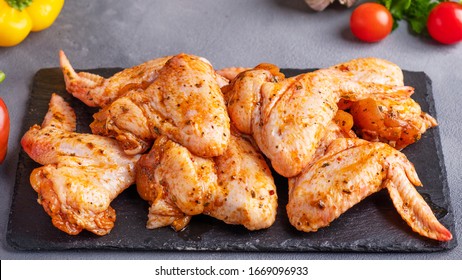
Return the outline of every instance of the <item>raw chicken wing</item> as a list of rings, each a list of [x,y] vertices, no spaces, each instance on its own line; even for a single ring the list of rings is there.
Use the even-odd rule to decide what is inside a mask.
[[[401,149],[417,141],[426,130],[437,125],[436,120],[426,113],[422,111],[418,103],[413,100],[410,96],[414,93],[414,89],[410,87],[404,87],[403,74],[400,68],[396,65],[385,60],[369,58],[367,59],[358,59],[331,67],[337,69],[361,82],[367,82],[392,86],[396,86],[396,91],[388,92],[386,94],[379,92],[365,95],[356,93],[352,94],[343,95],[339,103],[339,108],[346,110],[350,109],[350,112],[353,116],[357,133],[364,139],[371,141],[378,141],[387,143],[396,148]]]
[[[271,226],[275,220],[277,205],[277,197],[275,185],[269,169],[261,155],[257,152],[249,142],[237,136],[232,135],[227,151],[222,155],[213,159],[206,159],[194,155],[185,148],[163,136],[157,138],[152,149],[147,155],[143,155],[137,165],[137,188],[141,197],[151,203],[147,224],[147,228],[156,228],[170,225],[176,230],[180,230],[188,224],[192,215],[205,214],[221,220],[229,224],[240,224],[251,230],[257,230]]]
[[[148,87],[157,77],[159,71],[172,56],[168,56],[154,59],[141,64],[124,70],[107,79],[98,75],[86,72],[76,73],[62,49],[59,55],[61,68],[63,73],[67,91],[87,105],[93,107],[104,107],[125,93],[131,90],[144,89]]]
[[[259,68],[242,72],[224,89],[230,117],[233,123],[241,132],[252,135],[261,150],[270,160],[275,170],[280,174],[286,177],[296,176],[311,161],[316,150],[327,131],[327,127],[334,117],[338,109],[337,105],[341,98],[348,100],[359,100],[369,98],[373,96],[390,96],[397,92],[412,92],[413,88],[402,86],[402,71],[395,65],[387,61],[374,58],[363,58],[354,60],[328,68],[290,78],[283,79],[275,72],[276,67],[263,69]]]
[[[324,155],[309,166],[298,176],[289,179],[289,202],[287,206],[287,211],[291,224],[299,230],[307,232],[316,231],[320,228],[327,226],[336,218],[369,195],[387,187],[394,206],[402,217],[414,231],[424,236],[441,241],[447,241],[453,238],[451,234],[436,218],[430,208],[414,187],[422,185],[413,166],[403,154],[386,144],[369,142],[359,139],[348,139],[342,138],[333,141]]]
[[[250,230],[256,230],[270,227],[275,221],[277,209],[277,198],[276,187],[270,170],[263,157],[258,150],[253,147],[250,142],[239,136],[232,135],[229,147],[223,155],[215,158],[216,169],[218,180],[218,185],[217,190],[210,201],[210,207],[204,211],[204,213],[230,224],[241,224]]]
[[[116,217],[115,211],[110,205],[111,201],[125,189],[135,182],[135,164],[140,156],[127,156],[115,140],[105,137],[74,132],[76,121],[74,111],[60,96],[53,94],[50,102],[49,109],[41,126],[35,125],[22,137],[21,144],[28,155],[35,161],[43,165],[32,172],[30,179],[32,186],[39,196],[38,201],[52,219],[53,225],[59,229],[69,234],[74,235],[85,229],[99,235],[105,235],[113,228]]]
[[[230,135],[230,123],[222,93],[216,79],[216,75],[212,67],[201,58],[185,54],[181,54],[171,58],[159,72],[156,80],[145,90],[131,91],[104,108],[94,116],[95,120],[91,125],[93,133],[101,135],[115,137],[119,142],[127,154],[137,154],[146,151],[152,144],[153,140],[160,135],[164,135],[186,147],[197,156],[211,157],[223,154],[228,144]]]
[[[151,60],[130,68],[125,69],[111,77],[106,79],[98,75],[87,72],[82,72],[76,73],[62,49],[59,55],[61,68],[63,73],[67,91],[87,105],[93,107],[105,107],[122,95],[131,90],[145,90],[157,77],[159,71],[172,56],[166,56]],[[228,80],[221,75],[217,75],[217,81],[221,87],[228,84]]]

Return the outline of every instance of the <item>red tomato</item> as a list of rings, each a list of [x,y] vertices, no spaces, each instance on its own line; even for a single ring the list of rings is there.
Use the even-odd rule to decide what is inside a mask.
[[[427,23],[427,28],[432,38],[441,43],[446,44],[451,44],[456,43],[462,40],[462,4],[454,2],[443,2],[439,4],[430,12]]]
[[[353,34],[358,38],[364,41],[369,42],[375,42],[379,41],[383,39],[391,32],[393,24],[393,19],[391,14],[385,6],[375,3],[365,3],[358,6],[353,12],[350,19],[350,28]]]
[[[10,121],[8,111],[6,105],[2,99],[0,97],[0,164],[2,163],[6,155],[8,145],[8,141],[10,126]]]

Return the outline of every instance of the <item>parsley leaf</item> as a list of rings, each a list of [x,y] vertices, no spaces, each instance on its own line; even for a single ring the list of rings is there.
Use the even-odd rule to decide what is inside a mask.
[[[430,12],[436,5],[447,0],[378,0],[378,3],[384,5],[390,12],[394,20],[393,30],[397,28],[399,20],[406,20],[409,24],[411,28],[415,33],[420,34],[427,34],[426,25],[427,20]]]
[[[413,1],[407,13],[407,20],[410,24],[413,31],[418,34],[422,34],[423,32],[427,33],[426,25],[430,11],[438,4],[443,1],[422,0],[418,1]]]

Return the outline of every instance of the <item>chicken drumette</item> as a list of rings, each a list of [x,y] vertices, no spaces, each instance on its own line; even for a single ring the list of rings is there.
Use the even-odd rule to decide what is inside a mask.
[[[156,228],[170,225],[176,230],[180,230],[186,226],[193,215],[204,214],[217,218],[229,224],[241,224],[251,231],[270,227],[275,221],[277,206],[277,197],[276,188],[270,170],[260,153],[246,140],[237,135],[232,135],[227,149],[223,155],[212,159],[202,158],[194,155],[187,149],[163,136],[159,137],[155,142],[151,150],[147,155],[143,155],[137,165],[137,188],[140,196],[151,203],[147,224],[147,228]]]

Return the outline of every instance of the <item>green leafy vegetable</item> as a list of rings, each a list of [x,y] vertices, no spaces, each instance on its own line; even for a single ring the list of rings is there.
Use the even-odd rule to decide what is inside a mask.
[[[420,34],[427,34],[426,25],[428,16],[432,9],[438,4],[442,2],[449,1],[447,0],[378,0],[378,4],[379,3],[383,5],[389,10],[393,17],[394,21],[393,29],[397,28],[399,20],[406,20],[410,24],[411,28],[415,33]]]
[[[378,1],[383,5],[389,10],[393,17],[394,21],[393,30],[397,28],[398,26],[398,21],[403,19],[405,13],[409,8],[411,4],[412,0],[382,0]]]
[[[408,10],[407,19],[411,26],[412,30],[418,34],[423,34],[421,33],[426,32],[426,25],[429,14],[432,9],[442,1],[432,1],[428,0],[422,1],[410,1],[412,2]]]

